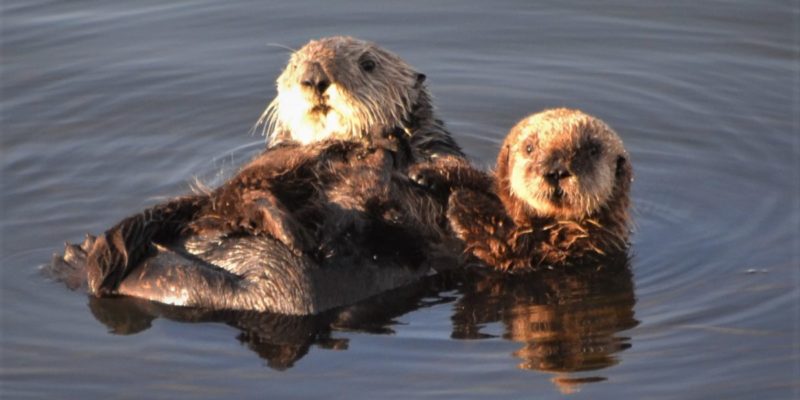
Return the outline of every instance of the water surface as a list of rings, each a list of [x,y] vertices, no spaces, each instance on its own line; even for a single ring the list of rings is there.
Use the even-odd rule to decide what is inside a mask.
[[[0,25],[2,46],[2,214],[0,280],[0,396],[11,398],[293,398],[326,397],[553,398],[568,395],[589,398],[788,398],[800,396],[800,224],[798,98],[798,8],[784,1],[637,2],[507,1],[486,5],[476,1],[378,3],[273,1],[57,2],[3,1]],[[440,114],[477,164],[491,165],[506,131],[521,117],[546,107],[574,106],[605,119],[625,140],[635,167],[634,197],[636,226],[629,273],[513,282],[477,276],[453,281],[441,276],[354,308],[344,315],[292,319],[261,315],[192,313],[129,300],[95,300],[43,278],[38,270],[66,240],[79,241],[86,232],[98,233],[124,216],[163,199],[187,192],[194,178],[217,184],[263,146],[263,138],[248,132],[275,91],[273,82],[289,55],[282,46],[299,47],[310,38],[344,33],[379,42],[427,74]]]

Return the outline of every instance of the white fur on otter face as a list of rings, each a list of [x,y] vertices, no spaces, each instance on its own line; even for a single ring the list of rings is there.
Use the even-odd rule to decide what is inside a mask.
[[[260,123],[268,123],[270,134],[270,145],[282,138],[289,138],[304,144],[331,138],[346,139],[357,139],[398,127],[403,129],[420,94],[425,89],[423,85],[424,75],[418,73],[398,56],[372,43],[350,37],[336,36],[310,42],[293,54],[287,66],[277,81],[278,94],[261,117]],[[329,80],[329,85],[321,92],[312,86],[304,85],[304,79],[312,69]]]
[[[616,182],[617,163],[620,157],[628,158],[621,140],[613,130],[600,120],[576,110],[554,109],[538,113],[522,120],[514,127],[506,143],[509,147],[508,174],[511,194],[526,205],[533,215],[574,220],[580,220],[591,217],[606,205],[613,195]],[[560,178],[553,178],[559,174]]]

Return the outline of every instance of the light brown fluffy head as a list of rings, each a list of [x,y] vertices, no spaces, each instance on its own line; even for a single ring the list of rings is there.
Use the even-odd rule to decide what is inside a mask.
[[[517,213],[537,217],[550,217],[560,220],[582,221],[596,215],[611,203],[624,200],[621,211],[626,213],[628,190],[631,176],[627,153],[619,136],[602,121],[577,110],[561,108],[548,110],[529,116],[518,123],[507,137],[498,158],[497,173],[504,201],[518,208]],[[625,199],[614,199],[621,196]]]
[[[288,64],[277,80],[278,94],[265,111],[260,120],[270,132],[269,143],[273,144],[283,140],[292,140],[305,144],[331,138],[351,140],[382,133],[395,128],[404,129],[418,101],[429,102],[429,96],[423,84],[425,77],[396,55],[373,43],[346,36],[335,36],[311,41],[292,54]]]

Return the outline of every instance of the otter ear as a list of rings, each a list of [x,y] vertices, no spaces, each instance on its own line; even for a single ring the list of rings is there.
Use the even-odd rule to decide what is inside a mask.
[[[627,160],[624,156],[618,156],[616,163],[616,178],[625,178],[628,180],[630,180],[632,176],[632,170],[630,165]]]
[[[427,78],[425,74],[421,73],[417,73],[416,75],[416,79],[415,88],[419,88],[425,82],[426,78]]]

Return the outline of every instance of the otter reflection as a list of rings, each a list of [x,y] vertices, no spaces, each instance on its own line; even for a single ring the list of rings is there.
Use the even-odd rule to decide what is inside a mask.
[[[388,292],[354,305],[311,316],[291,316],[260,312],[234,311],[218,311],[172,306],[129,297],[100,298],[89,296],[89,306],[96,319],[104,324],[115,334],[134,334],[148,329],[154,319],[159,317],[181,322],[220,322],[239,329],[237,339],[265,360],[268,366],[280,370],[290,368],[314,346],[322,349],[347,350],[349,339],[336,337],[336,331],[392,334],[396,318],[418,309],[455,301],[452,338],[457,339],[482,339],[494,336],[480,331],[484,325],[494,322],[502,322],[504,329],[503,338],[521,343],[522,347],[512,354],[520,360],[519,368],[559,373],[553,380],[562,391],[572,391],[577,384],[606,379],[598,376],[573,376],[568,373],[601,369],[617,363],[616,353],[630,347],[629,339],[616,333],[638,325],[633,312],[635,300],[631,273],[626,259],[600,266],[585,266],[576,272],[548,271],[533,274],[515,275],[502,274],[478,268],[430,276],[414,284]],[[458,301],[451,293],[457,289]]]
[[[616,333],[638,325],[633,309],[635,302],[632,278],[627,258],[622,257],[616,261],[599,265],[585,265],[570,272],[552,271],[522,275],[512,275],[475,271],[463,279],[461,291],[464,295],[457,302],[455,308],[452,337],[458,339],[482,339],[494,336],[480,331],[484,325],[493,322],[502,322],[504,331],[502,337],[523,344],[513,355],[521,360],[518,368],[559,373],[553,380],[562,391],[572,391],[576,384],[606,379],[598,376],[585,377],[561,376],[566,373],[601,369],[618,363],[615,354],[630,347],[629,338]]]
[[[215,322],[224,323],[241,331],[236,338],[263,359],[269,367],[279,370],[291,368],[295,363],[307,354],[312,346],[334,350],[346,350],[349,345],[349,339],[333,337],[336,331],[361,332],[376,334],[392,334],[396,318],[413,310],[453,301],[453,297],[440,296],[439,293],[453,289],[441,275],[426,278],[414,284],[393,290],[354,305],[332,310],[315,315],[299,316],[250,311],[224,311],[172,306],[131,297],[113,297],[103,298],[88,296],[90,310],[97,320],[107,326],[112,333],[126,335],[139,333],[149,328],[154,320],[159,317],[180,322]]]

